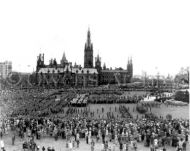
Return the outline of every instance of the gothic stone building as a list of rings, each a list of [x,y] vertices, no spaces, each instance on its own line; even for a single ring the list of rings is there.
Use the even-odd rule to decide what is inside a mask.
[[[130,82],[133,75],[133,68],[132,59],[128,60],[128,62],[126,70],[125,70],[121,68],[114,69],[114,70],[106,68],[105,62],[102,68],[101,59],[99,55],[95,58],[95,65],[94,67],[93,54],[93,45],[91,41],[91,34],[89,29],[87,35],[87,40],[85,44],[84,53],[84,67],[80,67],[82,66],[76,64],[74,65],[66,59],[65,52],[60,62],[61,63],[57,63],[56,59],[51,59],[48,65],[44,65],[44,54],[40,54],[37,59],[36,76],[36,78],[38,85],[46,86],[51,87],[57,87],[72,86],[81,87],[96,86],[106,84],[117,84],[128,83]]]

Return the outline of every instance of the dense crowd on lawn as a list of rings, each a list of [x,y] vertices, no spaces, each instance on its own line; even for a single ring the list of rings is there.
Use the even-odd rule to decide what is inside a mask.
[[[0,137],[3,138],[3,134],[6,133],[10,129],[15,132],[12,138],[12,142],[14,146],[15,137],[23,138],[25,141],[22,148],[29,148],[32,150],[41,150],[54,151],[53,146],[41,146],[39,149],[38,146],[35,142],[36,139],[42,139],[45,137],[54,137],[55,141],[59,139],[65,139],[67,143],[66,148],[80,147],[80,141],[84,138],[87,144],[91,145],[91,150],[95,150],[94,149],[96,142],[100,142],[104,145],[102,149],[108,150],[112,141],[112,150],[118,148],[122,151],[130,147],[137,149],[138,145],[137,141],[138,142],[144,142],[144,145],[152,149],[157,148],[163,148],[168,145],[179,149],[185,149],[188,140],[189,130],[189,120],[179,120],[181,119],[166,120],[162,118],[154,118],[148,117],[133,119],[128,113],[126,107],[120,106],[115,110],[119,110],[123,117],[121,118],[94,119],[90,118],[85,118],[85,116],[79,116],[80,112],[77,117],[70,117],[62,119],[36,118],[12,118],[5,120],[0,123],[1,130],[0,133]],[[102,111],[98,111],[101,113]]]
[[[13,89],[5,90],[0,90],[0,97],[1,105],[6,107],[6,114],[12,114],[12,111],[16,111],[18,109],[22,107],[23,108],[29,108],[30,105],[37,100],[40,100],[45,98],[46,97],[55,90],[37,89],[19,90],[18,88],[17,90]]]
[[[92,88],[90,89],[82,89],[64,90],[60,90],[60,91],[65,91],[65,93],[61,94],[62,92],[58,94],[58,90],[50,89],[25,89],[19,90],[21,89],[14,90],[16,89],[8,90],[2,90],[0,91],[0,95],[1,105],[6,106],[7,110],[6,114],[17,116],[23,115],[24,116],[28,115],[37,116],[35,115],[42,116],[47,116],[51,114],[54,114],[61,113],[65,112],[63,108],[68,105],[70,105],[74,107],[83,107],[90,103],[91,104],[99,104],[106,103],[104,104],[119,103],[135,103],[139,102],[142,98],[147,96],[145,94],[137,95],[131,95],[129,91],[127,95],[123,95],[123,92],[118,90],[119,91],[113,90],[108,90],[101,88]],[[78,96],[75,94],[79,94]]]
[[[89,99],[89,103],[96,104],[106,104],[121,103],[137,103],[141,101],[139,100],[142,100],[144,96],[140,96],[134,95],[135,96],[130,96],[130,94],[127,96],[120,96],[113,94],[101,94],[97,95],[91,95]]]

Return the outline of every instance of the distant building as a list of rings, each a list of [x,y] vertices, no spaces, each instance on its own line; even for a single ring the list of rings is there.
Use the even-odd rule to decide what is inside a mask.
[[[105,84],[115,84],[130,83],[133,75],[133,67],[132,58],[128,59],[128,63],[126,69],[118,68],[114,69],[114,70],[106,68],[105,62],[102,68],[102,64],[101,59],[99,55],[95,58],[95,65],[94,67],[93,54],[93,45],[91,41],[91,37],[90,30],[88,30],[87,35],[87,40],[85,44],[84,53],[84,67],[75,63],[74,66],[66,58],[65,53],[63,53],[63,56],[60,62],[60,64],[57,63],[56,59],[51,59],[49,63],[49,65],[45,65],[44,62],[44,54],[40,54],[37,58],[36,75],[38,84],[48,86],[59,86],[61,87],[66,85],[73,86],[95,86]]]
[[[130,83],[131,81],[131,79],[133,75],[133,68],[132,59],[128,60],[127,68],[126,69],[120,68],[122,67],[118,68],[117,68],[113,70],[112,68],[106,68],[105,62],[103,68],[101,66],[101,60],[99,56],[99,54],[96,58],[96,69],[98,70],[99,76],[99,82],[100,86],[102,84],[114,84],[118,83],[116,84]]]
[[[8,77],[7,76],[12,72],[12,62],[8,61],[4,61],[6,62],[0,62],[0,77],[4,79]]]

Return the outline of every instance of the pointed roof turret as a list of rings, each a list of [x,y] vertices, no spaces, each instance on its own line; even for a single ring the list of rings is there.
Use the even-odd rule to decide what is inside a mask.
[[[65,52],[64,52],[61,60],[61,64],[66,63],[68,62],[66,58]]]
[[[104,62],[103,69],[106,70],[106,64]]]
[[[62,58],[63,61],[67,61],[65,54],[65,53],[64,51]]]
[[[98,53],[96,59],[95,57],[96,61],[101,61],[101,59]]]
[[[86,46],[88,47],[92,47],[91,41],[91,37],[90,28],[88,28],[87,37]]]
[[[128,71],[130,67],[130,60],[128,56],[127,68]]]
[[[130,57],[130,64],[132,64],[132,57]]]
[[[99,54],[97,56],[98,59],[100,59]]]

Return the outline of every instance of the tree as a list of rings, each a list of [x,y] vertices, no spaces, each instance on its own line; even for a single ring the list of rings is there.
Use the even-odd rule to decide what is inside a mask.
[[[189,103],[189,93],[186,89],[186,91],[178,91],[176,92],[174,98],[176,99],[174,100],[182,101],[188,103]]]
[[[187,84],[189,84],[189,67],[185,68],[181,68],[180,72],[176,75],[175,80],[175,82],[179,83],[183,83],[183,82]]]

